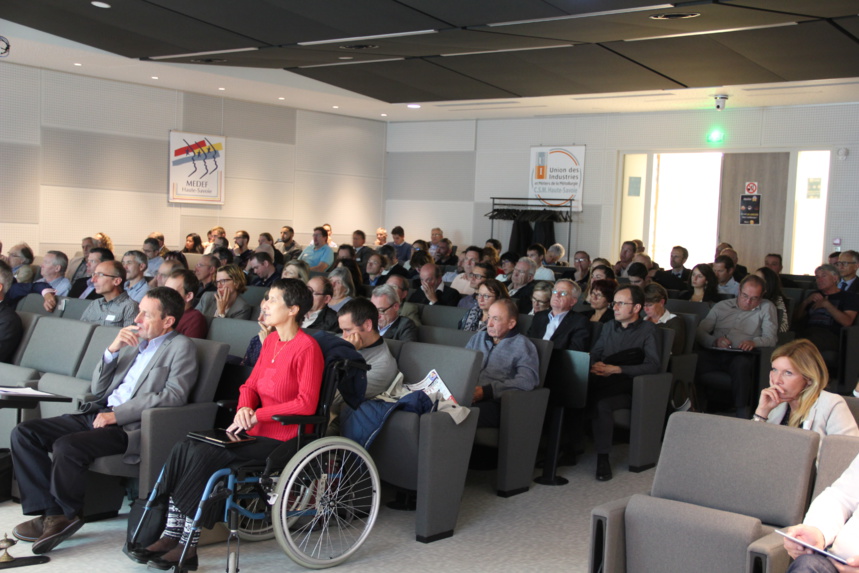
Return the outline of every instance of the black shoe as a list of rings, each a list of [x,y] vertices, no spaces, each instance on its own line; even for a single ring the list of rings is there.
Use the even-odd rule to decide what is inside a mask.
[[[600,454],[597,460],[596,479],[599,481],[607,481],[611,480],[613,476],[611,466],[608,455]]]
[[[136,549],[129,549],[127,544],[124,544],[122,551],[132,560],[141,564],[147,564],[151,559],[162,556],[167,551],[150,551],[144,548]]]
[[[62,515],[57,516],[45,516],[44,525],[44,533],[33,543],[32,552],[37,555],[49,552],[72,535],[84,525],[84,521],[79,517],[75,516],[73,519],[69,519]]]
[[[148,562],[148,567],[154,568],[165,571],[174,568],[178,563],[178,561],[169,561],[164,559],[162,555],[151,559]],[[183,567],[184,570],[195,571],[198,569],[198,559],[197,554],[185,560]]]

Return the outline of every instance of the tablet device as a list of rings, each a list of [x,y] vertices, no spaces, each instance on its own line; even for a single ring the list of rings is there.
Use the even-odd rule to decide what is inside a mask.
[[[838,562],[847,565],[847,560],[834,554],[811,545],[806,542],[792,536],[782,530],[775,530],[775,532],[781,535],[802,546],[810,549],[817,553],[833,559]]]
[[[188,437],[214,445],[227,448],[234,447],[255,441],[255,437],[249,436],[243,432],[230,433],[223,429],[213,429],[189,432]]]

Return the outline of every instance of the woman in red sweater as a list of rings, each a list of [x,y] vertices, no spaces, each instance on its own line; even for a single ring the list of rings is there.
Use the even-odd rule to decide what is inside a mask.
[[[238,460],[265,460],[269,453],[284,442],[296,443],[297,425],[284,426],[272,419],[277,415],[312,415],[316,411],[324,367],[323,355],[316,341],[300,329],[305,314],[312,306],[312,294],[303,282],[293,279],[276,280],[261,305],[262,322],[275,329],[265,340],[258,360],[250,376],[240,390],[239,406],[229,432],[245,431],[257,440],[237,448],[226,449],[189,439],[175,445],[165,465],[163,483],[170,496],[167,523],[160,539],[143,550],[129,550],[128,555],[134,560],[162,570],[170,569],[179,562],[185,543],[189,545],[185,563],[186,569],[197,570],[196,546],[197,536],[191,536],[191,523],[207,481],[214,472]],[[209,527],[216,521],[216,514],[204,518],[204,526]]]

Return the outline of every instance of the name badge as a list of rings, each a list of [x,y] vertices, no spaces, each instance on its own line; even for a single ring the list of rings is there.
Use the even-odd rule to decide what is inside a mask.
[[[111,314],[106,316],[106,320],[109,321],[115,321],[116,319],[115,315]]]

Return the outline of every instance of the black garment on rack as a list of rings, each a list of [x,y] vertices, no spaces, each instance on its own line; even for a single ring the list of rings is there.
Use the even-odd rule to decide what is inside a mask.
[[[548,249],[552,245],[555,243],[554,220],[552,217],[551,219],[539,220],[535,222],[533,241],[535,243],[539,243]]]
[[[533,232],[530,223],[525,218],[519,218],[514,221],[509,246],[509,250],[519,253],[526,253],[528,248],[533,242]]]

